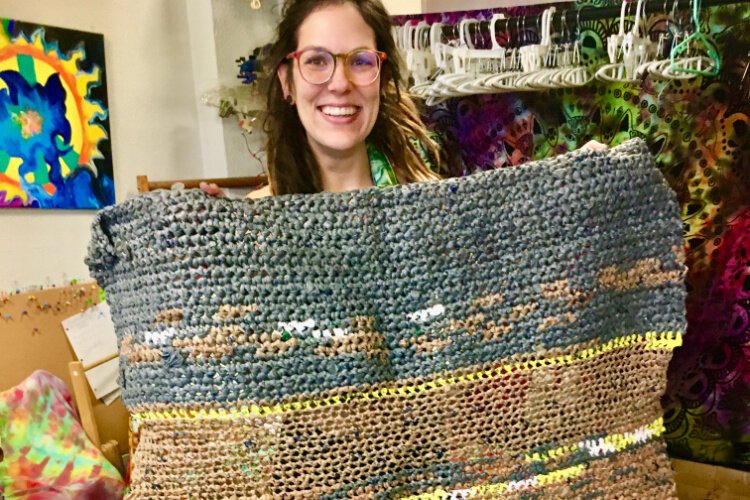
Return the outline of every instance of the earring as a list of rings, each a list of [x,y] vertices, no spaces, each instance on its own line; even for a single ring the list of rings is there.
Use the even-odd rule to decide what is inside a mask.
[[[293,97],[290,94],[285,97],[285,100],[289,106],[294,106],[294,101]]]

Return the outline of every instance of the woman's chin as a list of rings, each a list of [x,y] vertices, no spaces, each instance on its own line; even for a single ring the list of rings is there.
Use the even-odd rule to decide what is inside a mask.
[[[319,150],[331,156],[339,156],[354,152],[360,147],[364,147],[365,141],[365,137],[356,136],[347,138],[341,137],[341,134],[336,134],[336,137],[324,138],[316,140]]]

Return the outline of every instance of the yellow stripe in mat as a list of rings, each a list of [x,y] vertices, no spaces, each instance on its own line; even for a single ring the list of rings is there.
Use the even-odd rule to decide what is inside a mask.
[[[326,406],[337,406],[356,399],[370,400],[396,396],[404,396],[422,393],[453,385],[480,380],[500,379],[511,373],[521,373],[551,366],[564,366],[592,359],[614,350],[640,345],[649,350],[672,349],[682,345],[682,332],[667,332],[648,332],[643,335],[634,334],[614,339],[604,344],[569,355],[555,356],[534,361],[527,361],[508,364],[473,373],[450,377],[442,377],[414,385],[378,388],[371,391],[349,393],[346,397],[338,396],[268,405],[247,404],[219,410],[202,408],[198,409],[178,408],[161,411],[149,411],[135,412],[131,416],[136,422],[157,419],[231,419],[252,416],[264,416],[299,411]]]
[[[640,427],[631,432],[612,434],[595,439],[585,440],[575,444],[562,446],[539,453],[527,454],[524,458],[524,462],[529,463],[539,462],[545,463],[552,459],[567,455],[583,449],[587,451],[589,455],[594,456],[601,454],[613,452],[619,452],[637,443],[641,443],[662,435],[665,429],[663,423],[663,418],[661,416],[651,423]]]
[[[580,475],[586,468],[586,464],[580,464],[571,467],[533,476],[527,479],[516,481],[510,481],[496,484],[449,491],[443,489],[439,489],[428,493],[407,497],[408,500],[437,500],[447,498],[469,498],[476,495],[499,494],[515,491],[522,491],[530,488],[543,487],[569,479]]]

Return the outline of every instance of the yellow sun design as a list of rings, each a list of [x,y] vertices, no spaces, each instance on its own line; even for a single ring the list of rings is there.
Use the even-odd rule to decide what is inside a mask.
[[[23,34],[11,40],[6,24],[0,31],[0,71],[18,72],[30,85],[38,84],[44,86],[50,77],[57,74],[65,91],[65,118],[71,126],[71,135],[69,143],[59,145],[69,149],[68,153],[60,157],[61,174],[63,179],[79,167],[86,166],[96,174],[95,160],[103,157],[98,147],[99,141],[107,138],[107,130],[95,120],[107,117],[107,112],[101,104],[89,98],[90,89],[100,84],[101,68],[94,66],[90,72],[79,70],[79,63],[86,58],[85,50],[80,46],[66,54],[62,54],[55,43],[46,43],[43,28],[37,29],[28,40]],[[23,189],[19,169],[26,159],[11,156],[0,150],[0,192],[5,191],[6,200],[19,196],[25,203],[29,201],[29,194]],[[43,133],[45,125],[44,115],[39,109],[23,109],[11,116],[18,124],[24,140]],[[34,171],[24,174],[25,182],[40,185],[51,197],[56,189],[49,179],[50,165],[42,161]],[[8,92],[8,84],[0,78],[0,92]]]

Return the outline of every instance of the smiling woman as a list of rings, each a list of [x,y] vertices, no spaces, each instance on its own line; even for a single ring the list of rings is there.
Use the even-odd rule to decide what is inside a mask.
[[[269,114],[266,123],[270,187],[261,194],[310,193],[324,191],[346,191],[375,185],[384,186],[439,178],[433,170],[438,161],[438,148],[427,132],[412,101],[400,89],[401,63],[391,32],[391,20],[379,0],[339,1],[300,0],[288,2],[268,59],[270,68],[275,68],[277,78],[270,78],[267,93]]]
[[[324,6],[312,12],[301,25],[297,34],[299,51],[292,53],[287,60],[294,59],[291,79],[288,65],[282,63],[277,72],[284,93],[296,107],[300,122],[307,132],[308,143],[318,163],[322,187],[335,191],[339,191],[372,185],[365,141],[375,124],[380,105],[379,59],[376,54],[367,79],[359,81],[351,77],[349,58],[356,60],[355,56],[350,57],[348,52],[375,51],[375,34],[352,4]],[[330,53],[343,52],[345,64],[336,65],[338,57]]]
[[[290,0],[286,2],[276,38],[265,61],[271,72],[267,81],[267,117],[265,123],[269,186],[251,193],[251,198],[285,194],[349,191],[373,186],[382,187],[438,179],[441,168],[439,147],[425,127],[411,98],[401,90],[402,62],[392,34],[392,22],[380,0]],[[202,184],[201,188],[210,194],[219,195],[222,191],[215,185]],[[584,146],[594,150],[604,147],[595,142]]]

